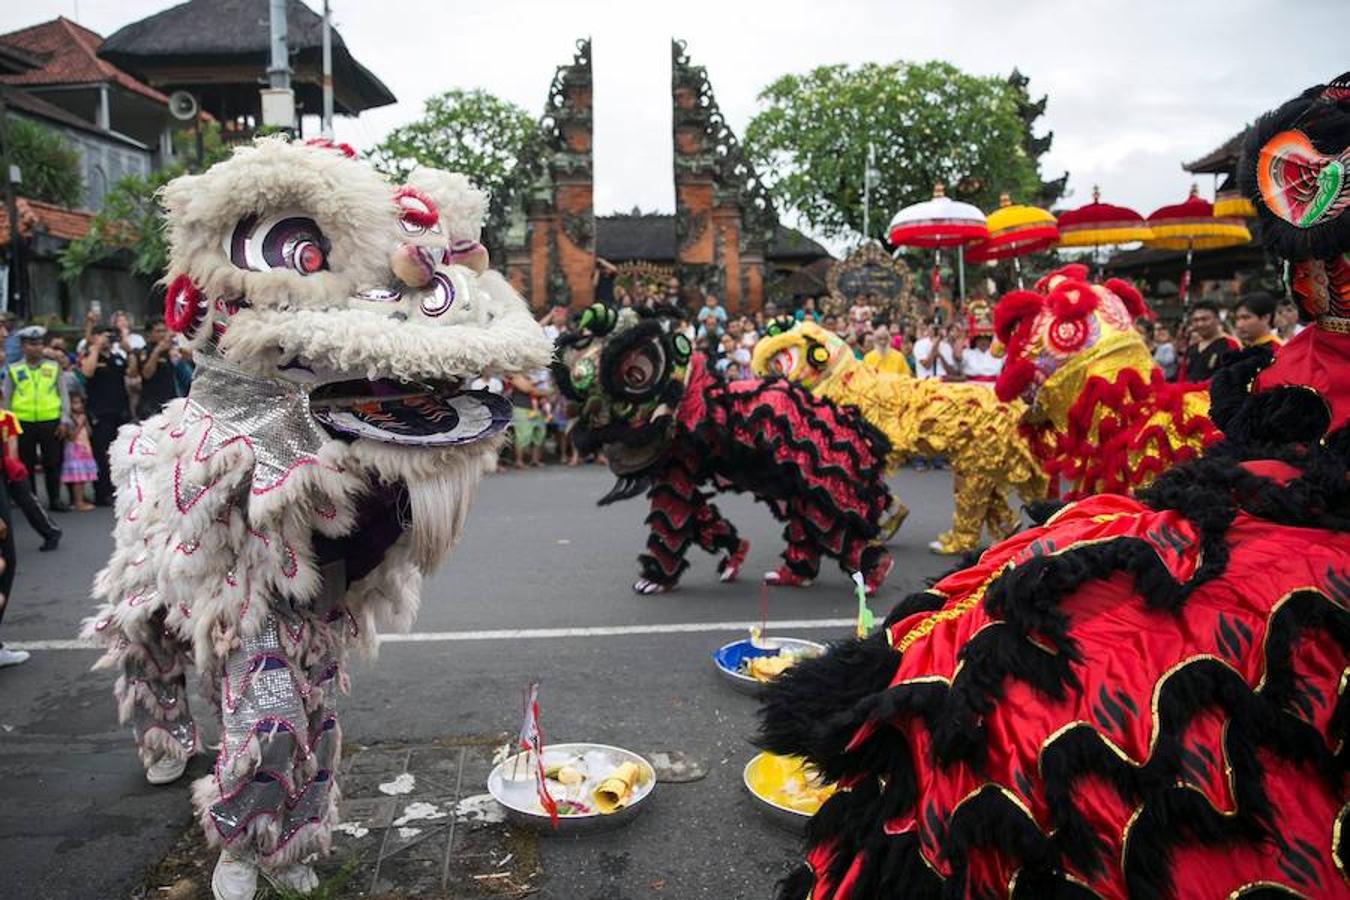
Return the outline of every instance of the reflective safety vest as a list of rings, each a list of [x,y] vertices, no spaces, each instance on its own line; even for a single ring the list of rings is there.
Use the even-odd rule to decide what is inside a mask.
[[[60,368],[55,361],[45,360],[34,369],[22,361],[12,364],[7,371],[12,384],[10,408],[21,422],[43,422],[61,419],[61,404],[59,388]]]

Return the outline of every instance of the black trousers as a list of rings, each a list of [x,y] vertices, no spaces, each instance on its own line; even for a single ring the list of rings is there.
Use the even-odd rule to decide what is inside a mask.
[[[22,422],[23,431],[18,437],[18,442],[20,458],[29,471],[29,482],[31,490],[36,493],[35,475],[40,454],[47,494],[48,507],[52,508],[61,505],[61,469],[63,461],[64,440],[58,436],[59,420],[41,422]]]
[[[113,501],[113,488],[111,479],[109,450],[111,445],[116,439],[118,430],[126,421],[125,417],[119,416],[101,415],[92,419],[90,434],[92,449],[97,464],[98,474],[94,490],[96,504],[103,505],[111,505]]]
[[[45,539],[62,532],[52,521],[46,511],[42,509],[32,491],[30,480],[26,479],[6,481],[8,498],[20,509],[31,527]]]
[[[4,538],[0,542],[0,556],[4,561],[4,572],[0,576],[0,591],[6,599],[5,605],[0,605],[0,619],[2,619],[8,604],[12,599],[12,588],[17,569],[17,557],[9,504],[4,491],[0,491],[0,518],[6,526]]]

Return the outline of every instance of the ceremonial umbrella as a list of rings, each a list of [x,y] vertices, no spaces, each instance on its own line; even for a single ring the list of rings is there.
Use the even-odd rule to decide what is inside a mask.
[[[1099,187],[1093,186],[1093,203],[1060,214],[1058,218],[1059,247],[1093,247],[1095,256],[1097,248],[1143,241],[1153,237],[1147,222],[1139,213],[1130,208],[1101,203]]]
[[[1055,244],[1059,236],[1055,218],[1050,212],[1037,207],[1012,203],[1009,195],[1005,192],[1000,197],[1000,207],[987,216],[989,238],[972,242],[966,254],[971,261],[978,262],[1012,259],[1016,271],[1019,289],[1022,285],[1020,262],[1021,256],[1047,249]]]
[[[958,247],[960,295],[964,301],[964,264],[963,247],[975,239],[988,239],[989,232],[985,216],[976,206],[946,198],[943,184],[935,185],[933,199],[905,207],[895,214],[888,228],[888,238],[892,245],[939,249],[953,246]]]
[[[1252,237],[1246,226],[1237,218],[1220,218],[1215,216],[1213,205],[1199,196],[1198,188],[1193,185],[1187,200],[1181,203],[1162,207],[1147,217],[1153,235],[1147,242],[1150,247],[1186,251],[1186,261],[1179,288],[1179,293],[1184,302],[1188,293],[1193,252],[1197,250],[1213,250],[1248,243]]]

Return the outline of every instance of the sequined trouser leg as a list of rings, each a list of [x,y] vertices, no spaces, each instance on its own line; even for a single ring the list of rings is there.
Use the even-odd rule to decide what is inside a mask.
[[[662,479],[649,492],[651,508],[646,520],[649,530],[646,553],[639,555],[642,577],[660,585],[674,586],[689,564],[684,557],[690,544],[696,544],[709,553],[732,553],[739,547],[739,536],[734,526],[722,516],[716,505],[710,502],[710,495],[699,490],[693,477],[684,465],[677,461],[668,467]]]
[[[992,539],[998,541],[1016,529],[1017,517],[1009,506],[1007,488],[996,479],[986,475],[974,475],[958,471],[954,476],[954,511],[952,528],[937,538],[943,552],[960,553],[976,549],[980,544],[982,528],[987,525]]]
[[[194,801],[208,841],[270,868],[281,867],[328,848],[339,795],[334,779],[340,755],[340,733],[332,703],[338,669],[330,627],[314,617],[286,618],[274,613],[257,636],[242,640],[226,660],[220,677],[221,747],[213,773],[194,783]]]
[[[114,687],[120,723],[131,725],[142,763],[147,768],[160,758],[186,759],[197,751],[198,733],[189,709],[186,683],[187,649],[164,628],[164,614],[161,610],[149,619],[145,640],[135,641],[127,640],[119,655],[122,672]]]
[[[822,553],[836,560],[843,571],[851,573],[870,569],[882,555],[879,549],[868,552],[874,542],[861,536],[842,513],[804,497],[792,497],[786,504],[788,519],[783,535],[787,545],[782,555],[789,570],[802,578],[814,579],[818,574]]]
[[[1011,491],[1006,484],[996,483],[989,493],[986,508],[985,525],[993,543],[1001,541],[1015,532],[1021,523],[1020,516],[1010,499]]]

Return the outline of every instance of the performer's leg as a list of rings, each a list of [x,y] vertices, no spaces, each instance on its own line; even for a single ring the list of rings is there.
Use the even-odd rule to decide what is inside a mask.
[[[288,887],[309,890],[317,883],[312,870],[300,862],[311,853],[328,851],[339,795],[335,780],[340,754],[340,734],[331,699],[337,671],[336,638],[319,618],[284,620],[273,614],[259,635],[244,640],[230,653],[220,678],[221,748],[213,773],[195,782],[192,797],[209,844],[223,848],[212,882],[224,896],[252,896],[250,882],[256,883],[257,872]]]
[[[938,536],[928,547],[934,552],[944,554],[960,554],[974,549],[979,545],[982,526],[985,520],[988,500],[986,481],[992,481],[979,476],[975,476],[958,470],[954,474],[954,508],[952,529]]]
[[[642,576],[633,586],[636,593],[651,594],[673,590],[688,564],[684,557],[690,544],[695,543],[709,552],[725,551],[727,556],[718,567],[724,578],[730,569],[733,578],[748,548],[748,542],[743,548],[735,528],[698,488],[692,476],[685,467],[676,463],[668,467],[661,479],[649,492],[651,510],[646,520],[649,530],[646,553],[639,555]]]
[[[131,725],[141,761],[152,783],[161,784],[177,780],[198,746],[198,732],[189,709],[186,684],[187,650],[164,626],[165,614],[161,611],[151,617],[144,640],[129,641],[120,655],[122,670],[114,689],[120,723]]]
[[[990,479],[991,483],[988,489],[985,520],[985,524],[993,542],[1001,541],[1017,531],[1021,523],[1020,516],[1010,500],[1011,492],[1007,485]]]
[[[31,527],[39,534],[54,548],[62,533],[60,528],[55,525],[46,511],[42,509],[33,493],[28,479],[22,478],[13,480],[7,480],[6,485],[9,497],[21,511]]]
[[[765,573],[765,583],[787,586],[803,586],[811,583],[818,574],[821,554],[821,549],[817,541],[813,539],[796,509],[797,504],[791,500],[788,505],[791,515],[784,530],[785,548],[782,554],[784,562],[776,571]]]

